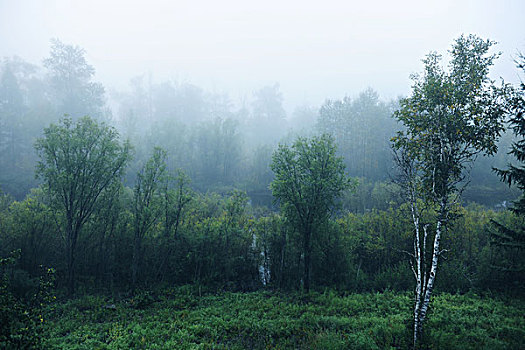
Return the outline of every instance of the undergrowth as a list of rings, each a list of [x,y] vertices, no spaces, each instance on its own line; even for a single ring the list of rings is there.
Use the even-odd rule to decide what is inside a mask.
[[[390,292],[341,296],[333,292],[304,294],[285,294],[269,292],[209,294],[201,296],[194,295],[188,287],[163,291],[157,294],[145,293],[116,303],[101,296],[87,296],[58,304],[52,309],[45,325],[45,348],[52,349],[269,349],[404,349],[411,347],[411,295]],[[501,300],[473,295],[457,295],[443,294],[434,298],[426,327],[426,332],[423,347],[432,349],[521,349],[525,343],[525,302],[515,299]]]

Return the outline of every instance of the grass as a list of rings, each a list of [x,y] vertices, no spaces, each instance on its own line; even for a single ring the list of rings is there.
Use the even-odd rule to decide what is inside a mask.
[[[54,305],[44,322],[45,349],[397,349],[409,349],[411,338],[411,294],[388,293],[339,295],[332,292],[305,295],[264,292],[246,293],[225,293],[200,297],[192,295],[188,288],[180,288],[155,295],[145,294],[115,304],[115,308],[106,308],[111,301],[99,296],[88,296]],[[506,301],[472,295],[457,295],[443,294],[434,299],[427,324],[425,347],[435,349],[524,349],[525,339],[525,302],[511,299]]]

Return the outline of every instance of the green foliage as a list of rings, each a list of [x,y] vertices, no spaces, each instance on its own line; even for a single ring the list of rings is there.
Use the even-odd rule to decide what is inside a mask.
[[[411,97],[400,100],[400,110],[395,112],[395,116],[406,128],[393,139],[395,149],[405,149],[411,158],[421,163],[421,169],[427,197],[437,199],[447,197],[458,190],[458,183],[463,180],[466,163],[471,162],[477,153],[494,154],[497,149],[497,138],[503,130],[504,105],[502,99],[505,95],[505,87],[497,88],[487,75],[497,55],[489,55],[488,52],[494,42],[482,40],[474,35],[458,37],[450,52],[452,56],[448,73],[440,66],[441,56],[436,53],[431,53],[423,60],[425,67],[423,75],[413,75],[414,84]]]
[[[301,226],[310,225],[326,220],[342,192],[350,187],[351,181],[345,174],[345,167],[341,157],[336,156],[336,149],[332,137],[325,135],[310,139],[298,138],[292,146],[280,145],[278,150],[274,153],[271,166],[275,174],[275,178],[270,187],[274,196],[279,200],[282,209],[291,220]]]
[[[379,100],[378,93],[369,88],[362,92],[354,99],[347,97],[341,100],[328,100],[320,107],[317,123],[317,129],[322,133],[327,133],[332,135],[338,147],[338,154],[344,157],[344,162],[351,176],[366,178],[373,181],[382,180],[387,180],[392,163],[391,155],[385,151],[389,146],[389,140],[394,134],[397,127],[391,116],[393,106]]]
[[[118,141],[118,134],[116,130],[103,124],[99,124],[89,117],[84,117],[74,124],[71,118],[64,117],[58,125],[52,124],[44,130],[44,137],[37,140],[35,148],[40,157],[36,172],[37,176],[45,181],[46,189],[59,206],[61,205],[72,212],[73,216],[80,215],[77,219],[84,223],[88,214],[92,212],[94,205],[102,192],[107,189],[116,181],[120,180],[130,156],[130,145],[126,143],[122,146]]]
[[[358,178],[357,180],[358,184],[353,191],[344,195],[341,202],[343,209],[353,213],[364,213],[373,210],[387,210],[392,207],[399,207],[403,202],[402,194],[400,186],[398,184],[391,182],[373,182],[365,178]]]
[[[9,208],[11,216],[10,228],[12,241],[11,249],[20,248],[21,254],[19,263],[20,267],[32,275],[37,275],[40,271],[39,267],[43,261],[47,261],[49,266],[56,266],[57,261],[55,261],[49,256],[51,251],[60,248],[60,243],[54,232],[56,232],[56,223],[51,208],[45,200],[45,194],[40,187],[32,191],[22,202],[13,202]]]
[[[304,272],[303,276],[305,289],[310,290],[310,270],[312,243],[320,226],[328,220],[333,210],[337,200],[345,190],[350,189],[351,181],[345,173],[345,166],[341,157],[336,155],[336,148],[332,137],[326,134],[319,137],[314,137],[310,139],[299,138],[290,146],[281,144],[272,157],[271,167],[276,176],[270,186],[274,196],[279,202],[283,213],[294,226],[302,237],[304,260]]]
[[[44,130],[44,137],[38,139],[35,144],[35,148],[40,158],[35,174],[44,181],[44,188],[50,198],[51,204],[59,213],[62,233],[65,237],[69,292],[74,293],[74,272],[75,254],[77,243],[81,230],[98,206],[103,205],[102,199],[107,192],[112,193],[108,196],[115,195],[120,188],[120,181],[130,157],[130,147],[128,143],[120,144],[116,130],[103,124],[99,124],[94,120],[88,117],[83,117],[74,124],[71,118],[64,117],[59,125],[52,124]]]
[[[509,153],[520,163],[517,165],[508,164],[508,169],[503,170],[499,169],[494,169],[503,182],[509,185],[516,185],[518,189],[522,192],[521,197],[513,203],[515,205],[510,209],[517,217],[513,220],[512,227],[493,220],[493,224],[496,230],[492,232],[492,243],[495,248],[502,258],[496,268],[505,273],[515,283],[519,284],[525,276],[525,259],[523,259],[523,253],[525,250],[525,227],[524,223],[525,217],[525,166],[523,163],[525,160],[525,85],[522,81],[519,91],[509,98],[509,109],[512,114],[510,120],[510,124],[517,139],[512,145]],[[520,69],[525,73],[525,56],[520,55],[520,61],[517,62]]]
[[[497,141],[503,130],[505,86],[497,88],[487,75],[497,55],[487,53],[494,42],[471,35],[462,36],[455,40],[450,53],[449,73],[440,66],[441,55],[430,53],[423,61],[425,68],[422,76],[414,75],[411,96],[400,101],[400,109],[393,115],[405,127],[392,139],[396,164],[400,173],[400,181],[411,209],[410,213],[414,227],[413,244],[411,264],[416,282],[414,312],[414,348],[417,348],[433,290],[440,257],[445,250],[440,248],[442,234],[447,233],[456,217],[455,208],[467,174],[467,164],[472,163],[477,154],[493,155],[497,150]],[[428,223],[421,223],[422,208],[417,204],[422,199],[428,208],[436,208],[436,216]],[[428,236],[428,227],[434,227],[433,232]]]
[[[158,120],[151,128],[151,135],[134,136],[132,140],[137,149],[137,161],[130,167],[135,171],[139,171],[152,149],[154,145],[161,147],[167,151],[167,170],[174,172],[181,168],[192,180],[192,186],[203,192],[210,189],[217,191],[222,187],[227,187],[231,190],[233,184],[238,181],[243,170],[242,163],[242,152],[243,144],[239,130],[238,121],[230,117],[214,117],[213,120],[209,120],[195,124],[184,124],[179,120],[171,118]],[[130,177],[129,182],[134,183],[134,178]]]
[[[137,180],[134,189],[133,204],[132,208],[134,233],[133,246],[132,281],[133,290],[136,286],[143,253],[142,244],[145,236],[158,221],[163,211],[163,197],[160,192],[165,181],[166,171],[166,160],[167,154],[163,149],[156,147],[153,151],[152,155],[137,175]]]
[[[7,258],[0,258],[0,349],[36,349],[44,348],[42,345],[44,324],[47,320],[45,308],[56,299],[52,293],[54,285],[54,269],[43,269],[37,283],[39,285],[28,295],[19,295],[13,287],[13,269],[20,255],[20,251],[17,251]]]
[[[515,318],[522,313],[521,309],[522,301],[516,300],[500,300],[480,297],[474,294],[459,296],[444,294],[435,298],[432,312],[428,319],[429,333],[423,341],[424,345],[437,348],[456,349],[516,349],[522,347],[524,336],[523,321]]]
[[[404,263],[406,258],[402,252],[410,247],[410,223],[406,218],[404,209],[390,209],[386,211],[378,211],[374,210],[363,214],[347,214],[336,221],[343,233],[343,241],[342,245],[350,260],[348,283],[348,289],[359,291],[382,290],[392,289],[397,290],[407,290],[408,285],[407,281],[411,278],[409,274],[409,268]]]
[[[269,211],[252,210],[243,192],[234,192],[224,198],[216,194],[202,195],[185,191],[183,182],[182,192],[176,187],[168,189],[170,204],[167,222],[162,212],[142,240],[143,262],[140,266],[138,287],[195,283],[202,290],[251,290],[263,287],[275,289],[295,290],[300,288],[304,265],[302,260],[303,240],[293,223],[283,216]],[[405,253],[411,248],[412,227],[407,215],[408,208],[404,205],[399,208],[342,214],[335,220],[327,221],[320,226],[312,244],[311,284],[319,291],[326,287],[349,291],[380,291],[389,290],[404,291],[410,289],[412,278]],[[77,261],[77,283],[86,292],[103,291],[116,295],[130,289],[131,281],[130,269],[133,259],[134,217],[132,211],[133,191],[129,188],[120,192],[110,207],[109,202],[96,210],[86,225],[80,240]],[[492,229],[489,221],[495,220],[509,227],[520,225],[513,213],[507,212],[491,212],[477,205],[458,210],[459,215],[444,238],[448,251],[444,255],[437,284],[438,291],[499,290],[513,286],[513,282],[503,280],[503,274],[490,269],[490,265],[503,264],[511,257],[491,254],[489,234]],[[56,235],[54,218],[42,192],[37,191],[20,203],[8,200],[0,212],[0,244],[3,254],[21,247],[21,256],[14,271],[13,287],[25,295],[35,288],[34,278],[39,274],[39,265],[56,266],[59,286],[67,285],[67,269],[60,235]],[[179,198],[186,202],[177,219]],[[428,221],[436,215],[430,210],[422,220]],[[163,194],[158,194],[157,200],[164,203]],[[168,231],[166,224],[174,224]],[[165,210],[163,204],[156,209]]]
[[[129,299],[115,304],[115,309],[104,308],[112,302],[101,297],[85,297],[58,305],[50,322],[45,324],[46,348],[94,349],[111,349],[143,348],[152,349],[195,348],[238,349],[375,349],[408,348],[411,343],[410,327],[411,312],[409,306],[410,294],[381,293],[340,295],[331,291],[306,295],[298,294],[282,294],[265,292],[208,294],[200,297],[192,294],[186,287],[157,293],[147,308],[138,310]],[[457,296],[445,294],[435,297],[435,307],[428,319],[432,326],[424,341],[425,346],[432,348],[503,349],[519,348],[525,339],[523,315],[525,308],[521,300],[500,300],[472,295]]]
[[[209,216],[200,217],[192,215],[187,228],[185,239],[188,245],[188,276],[192,277],[192,281],[200,285],[209,285],[229,290],[253,290],[259,285],[258,272],[258,257],[253,242],[254,238],[251,232],[252,222],[247,213],[247,195],[243,192],[235,191],[230,196],[218,203],[219,207]],[[203,204],[208,205],[215,203],[206,202],[211,198],[199,199],[193,203],[199,210]]]
[[[518,214],[509,211],[507,214],[491,220],[490,235],[491,253],[498,257],[491,262],[491,268],[494,269],[494,278],[498,282],[498,289],[513,290],[522,293],[524,288],[523,281],[525,277],[525,261],[523,257],[523,253],[525,249],[525,218],[523,214]]]
[[[524,119],[525,107],[525,83],[522,82],[520,87],[521,89],[517,91],[508,99],[510,118],[509,123],[514,133],[518,140],[512,144],[509,154],[513,156],[518,162],[523,163],[525,160],[525,143],[523,140],[525,137],[525,123]],[[516,184],[520,190],[525,191],[525,168],[522,164],[517,166],[513,165],[509,165],[508,169],[503,170],[499,169],[494,169],[495,171],[500,177],[502,181],[510,186]],[[520,205],[521,202],[525,202],[525,199],[524,199],[516,203],[514,210],[519,213],[525,213],[525,206]],[[520,69],[525,73],[525,56],[520,54],[520,61],[517,62]]]

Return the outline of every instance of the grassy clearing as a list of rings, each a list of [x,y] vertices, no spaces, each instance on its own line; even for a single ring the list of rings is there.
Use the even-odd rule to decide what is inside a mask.
[[[115,304],[115,308],[106,308],[110,301],[102,297],[89,296],[55,305],[45,321],[45,348],[54,349],[232,349],[375,349],[409,348],[411,336],[411,294],[382,293],[341,296],[330,292],[322,294],[314,293],[307,296],[266,292],[246,293],[225,293],[217,295],[194,296],[185,289],[177,289],[157,295],[144,294]],[[525,302],[518,300],[499,300],[471,295],[460,296],[444,294],[435,298],[427,325],[426,346],[435,349],[521,349],[525,343]]]

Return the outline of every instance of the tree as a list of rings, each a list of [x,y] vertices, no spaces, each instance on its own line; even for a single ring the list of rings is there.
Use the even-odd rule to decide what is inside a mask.
[[[44,200],[44,194],[40,187],[32,190],[25,200],[18,202],[13,202],[10,207],[11,217],[11,229],[10,227],[11,238],[16,247],[21,249],[19,264],[22,268],[33,276],[37,275],[39,271],[39,266],[55,266],[51,263],[52,259],[50,252],[56,251],[56,247],[60,242],[53,233],[56,232],[56,225],[53,219],[53,214],[49,207]]]
[[[1,138],[0,149],[8,154],[8,158],[14,165],[16,156],[16,142],[18,128],[21,123],[20,120],[25,108],[23,101],[24,97],[21,90],[17,79],[9,64],[7,62],[4,66],[0,76],[0,114]]]
[[[251,135],[250,135],[252,144],[257,146],[263,143],[269,143],[276,144],[279,139],[283,136],[286,126],[286,113],[283,107],[283,98],[282,94],[279,90],[279,83],[272,86],[266,86],[257,91],[253,95],[254,99],[252,105],[253,118],[250,127]]]
[[[163,244],[163,250],[159,267],[158,274],[161,280],[163,280],[169,263],[168,261],[173,249],[173,240],[178,239],[180,226],[183,219],[185,209],[192,199],[192,194],[189,187],[190,179],[183,171],[179,169],[176,177],[169,175],[165,176],[162,190],[163,200],[163,213],[164,229],[162,242]]]
[[[438,258],[443,252],[440,248],[441,235],[450,227],[454,206],[463,186],[462,182],[467,174],[467,165],[480,153],[491,155],[497,151],[496,141],[503,129],[502,121],[505,114],[505,109],[502,103],[506,87],[497,88],[488,77],[489,69],[498,55],[487,53],[494,42],[470,35],[459,37],[452,47],[448,73],[440,65],[441,56],[436,53],[431,53],[423,60],[425,67],[423,75],[412,76],[414,83],[411,96],[400,101],[400,109],[395,112],[395,118],[405,126],[393,140],[393,148],[398,153],[397,164],[405,178],[404,184],[412,209],[412,214],[415,231],[414,239],[413,270],[416,281],[414,316],[414,346],[417,347],[433,290],[438,264]],[[416,205],[420,197],[435,208],[434,237],[431,261],[427,264],[426,255],[426,241],[432,230],[429,225],[422,225],[419,219],[420,212]]]
[[[38,67],[28,63],[17,57],[12,57],[0,61],[0,170],[0,185],[4,191],[8,192],[18,200],[22,200],[30,189],[38,185],[34,177],[34,168],[37,160],[33,146],[34,140],[41,135],[43,128],[56,119],[56,114],[51,111],[48,95],[49,89],[45,88]]]
[[[49,70],[50,76],[50,83],[56,98],[59,102],[58,110],[59,114],[67,114],[76,118],[81,116],[88,115],[96,119],[101,119],[104,115],[104,87],[100,84],[91,81],[95,73],[95,69],[87,63],[84,56],[85,52],[81,47],[65,44],[57,39],[52,39],[51,45],[50,57],[43,61],[45,67]]]
[[[388,171],[391,167],[391,159],[388,150],[388,140],[394,135],[396,128],[395,122],[391,119],[392,107],[381,101],[377,92],[369,88],[359,94],[357,98],[353,99],[346,97],[341,100],[327,100],[320,109],[316,127],[321,133],[328,133],[334,136],[340,154],[344,156],[345,163],[351,175],[377,180],[387,179]]]
[[[242,148],[241,139],[237,127],[237,122],[233,119],[217,119],[204,123],[200,123],[195,129],[191,145],[194,158],[194,169],[196,181],[201,188],[219,183],[226,185],[231,185],[235,180],[239,167],[240,151]]]
[[[103,194],[109,191],[117,192],[120,187],[120,182],[130,157],[130,145],[126,142],[121,144],[116,130],[102,123],[100,124],[88,117],[83,117],[75,123],[68,117],[64,117],[58,125],[52,124],[44,130],[44,136],[36,141],[35,147],[40,159],[37,165],[36,172],[37,177],[43,180],[45,188],[51,199],[52,204],[60,216],[61,232],[64,236],[67,267],[67,279],[69,294],[74,293],[75,254],[78,240],[84,226],[101,201]]]
[[[517,185],[518,189],[522,191],[522,196],[516,201],[511,209],[518,219],[516,220],[517,226],[514,228],[506,226],[496,221],[492,221],[498,232],[492,232],[492,244],[510,253],[510,261],[499,261],[498,269],[508,273],[523,274],[525,271],[525,262],[522,257],[522,253],[525,249],[525,195],[525,166],[523,163],[525,160],[525,83],[521,82],[519,91],[511,96],[509,100],[509,111],[512,115],[510,122],[514,134],[518,140],[513,143],[509,154],[515,157],[520,164],[518,165],[509,164],[507,169],[493,169],[504,183],[510,186]],[[516,64],[518,68],[525,72],[525,56],[521,53]],[[513,259],[512,255],[517,258]]]
[[[281,144],[273,155],[271,167],[275,174],[275,178],[270,186],[273,194],[280,202],[282,210],[289,220],[293,222],[302,237],[304,260],[304,272],[303,276],[304,288],[308,292],[310,288],[310,279],[312,240],[319,226],[329,218],[336,200],[344,190],[348,189],[351,183],[345,172],[345,168],[342,157],[336,156],[336,148],[332,137],[327,134],[309,139],[299,137],[292,146]]]
[[[142,242],[146,234],[157,221],[162,212],[161,202],[162,198],[160,195],[161,185],[164,179],[166,171],[166,151],[158,147],[155,147],[152,155],[137,175],[134,191],[133,207],[134,223],[133,259],[132,266],[132,289],[134,290],[136,286],[140,265],[142,258]]]
[[[28,156],[27,155],[31,153],[24,147],[29,141],[26,118],[24,118],[28,108],[24,102],[26,97],[21,88],[14,69],[15,64],[6,60],[0,72],[0,168],[2,168],[0,175],[0,183],[6,190],[20,198],[28,190],[27,179],[32,177],[32,169],[26,166]]]

